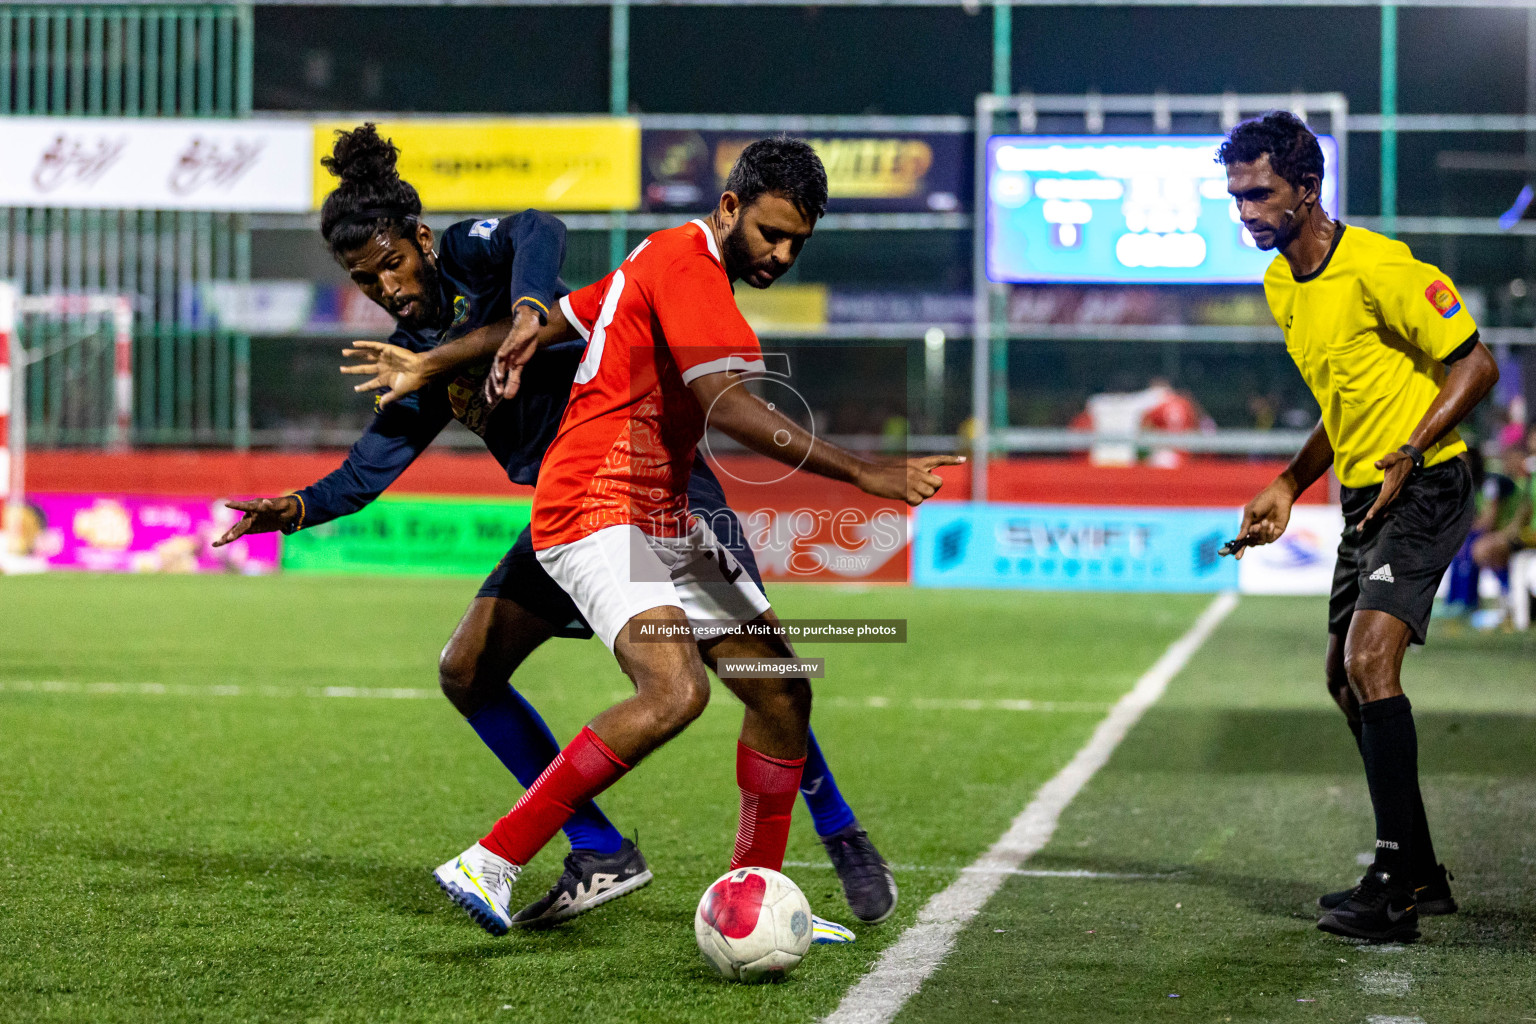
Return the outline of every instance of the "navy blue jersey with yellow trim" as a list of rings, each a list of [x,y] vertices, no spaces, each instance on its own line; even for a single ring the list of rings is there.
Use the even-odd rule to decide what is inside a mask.
[[[469,369],[452,381],[438,382],[379,410],[338,469],[298,493],[303,514],[289,530],[316,525],[358,511],[387,489],[454,418],[481,437],[514,484],[533,485],[544,453],[557,431],[585,343],[576,341],[546,348],[528,362],[518,395],[488,408],[481,390],[489,365]],[[543,314],[567,290],[558,277],[564,253],[565,228],[561,220],[533,209],[512,217],[455,223],[438,239],[437,260],[444,309],[452,309],[452,323],[443,330],[396,329],[388,343],[423,352],[450,338],[509,316],[515,305],[528,305]]]

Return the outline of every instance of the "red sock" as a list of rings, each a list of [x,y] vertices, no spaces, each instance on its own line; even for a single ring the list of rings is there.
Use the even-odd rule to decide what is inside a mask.
[[[561,828],[579,806],[597,796],[630,770],[589,728],[584,727],[575,739],[563,749],[527,790],[509,813],[498,821],[479,845],[515,864],[526,864]]]
[[[737,777],[741,795],[739,827],[730,869],[746,866],[763,867],[779,871],[783,864],[792,813],[806,758],[787,760],[769,757],[738,742],[737,761]]]

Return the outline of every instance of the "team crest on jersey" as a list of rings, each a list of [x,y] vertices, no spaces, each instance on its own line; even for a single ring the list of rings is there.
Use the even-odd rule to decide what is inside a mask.
[[[1425,291],[1426,297],[1443,318],[1451,319],[1461,308],[1461,303],[1456,295],[1447,284],[1440,280],[1436,280]]]
[[[452,326],[458,326],[462,324],[467,320],[469,313],[469,300],[464,296],[460,295],[456,295],[454,299],[452,308],[453,314]]]
[[[489,365],[472,369],[457,377],[447,388],[448,399],[453,414],[468,430],[484,438],[489,416],[495,405],[487,402],[484,392],[484,384],[489,372]]]

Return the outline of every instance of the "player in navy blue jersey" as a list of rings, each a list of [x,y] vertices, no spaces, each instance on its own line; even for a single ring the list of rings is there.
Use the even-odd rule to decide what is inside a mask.
[[[544,453],[557,431],[584,346],[580,341],[544,347],[515,372],[522,375],[514,397],[501,400],[484,387],[490,358],[505,341],[530,345],[557,299],[568,291],[559,278],[566,228],[558,219],[531,209],[512,217],[455,223],[438,238],[420,219],[421,199],[395,169],[398,150],[367,124],[340,135],[324,165],[342,180],[323,205],[320,227],[329,247],[359,288],[397,320],[387,345],[346,350],[372,361],[345,369],[373,374],[357,391],[381,391],[376,414],[341,466],[311,486],[282,497],[229,503],[245,515],[217,544],[254,532],[294,532],[358,511],[385,491],[454,418],[479,436],[514,484],[534,485]],[[526,529],[480,588],[441,655],[439,676],[443,693],[524,787],[530,786],[561,751],[540,714],[508,683],[513,672],[545,639],[593,636],[574,604],[538,563]],[[560,922],[640,888],[652,879],[644,858],[593,803],[578,808],[564,828],[572,848],[559,881],[541,898],[510,918],[513,925],[543,926]],[[840,793],[812,734],[800,789],[855,915],[869,924],[884,920],[895,909],[895,878]],[[701,457],[695,464],[688,493],[689,506],[715,527],[737,523],[717,480]],[[739,525],[720,537],[761,588],[761,575]],[[385,354],[415,353],[408,370],[391,369]],[[465,350],[483,352],[486,358],[455,368]],[[451,360],[434,361],[452,340]]]

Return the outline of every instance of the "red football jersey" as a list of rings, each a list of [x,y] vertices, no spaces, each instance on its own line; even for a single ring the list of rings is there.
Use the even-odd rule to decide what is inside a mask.
[[[763,364],[759,342],[737,307],[713,234],[702,220],[650,235],[608,276],[561,299],[564,315],[588,341],[558,433],[547,452],[540,470],[533,507],[532,536],[536,550],[571,542],[613,525],[634,524],[655,537],[683,535],[687,517],[687,488],[695,451],[705,429],[705,414],[687,384],[698,377],[721,371],[761,371]]]

